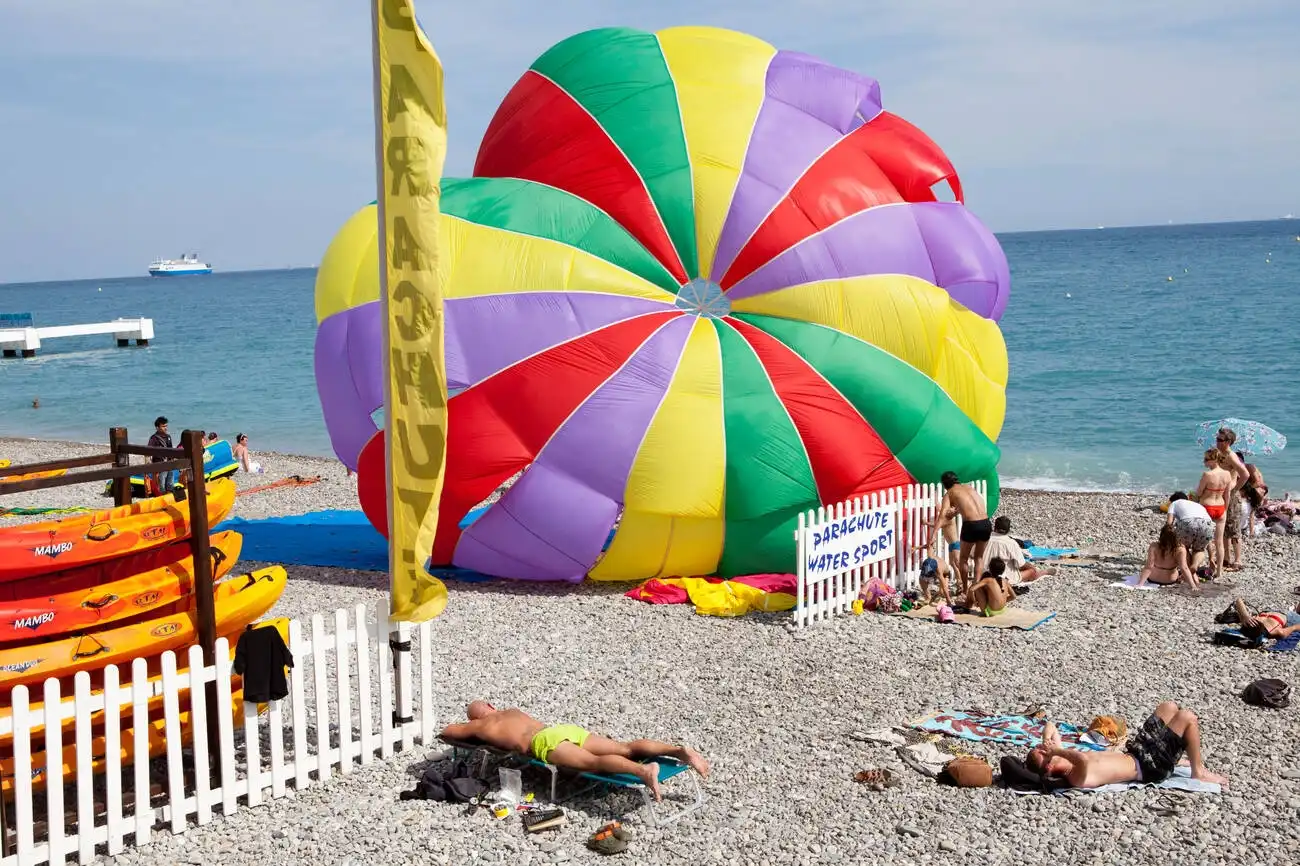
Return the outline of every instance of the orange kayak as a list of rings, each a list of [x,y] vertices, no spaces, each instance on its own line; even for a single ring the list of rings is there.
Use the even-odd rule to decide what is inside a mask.
[[[73,515],[57,520],[0,528],[0,582],[8,582],[106,561],[118,557],[159,547],[189,535],[190,517],[188,503],[176,503],[174,493],[164,496],[94,513]],[[207,485],[208,526],[215,526],[232,510],[235,498],[235,483],[226,478]]]
[[[34,644],[0,647],[0,696],[6,697],[12,688],[20,684],[38,684],[51,677],[69,677],[81,670],[99,670],[109,664],[128,663],[137,657],[156,657],[164,651],[185,647],[197,641],[197,624],[188,598],[164,608],[157,617],[102,630]],[[283,567],[273,566],[225,580],[215,587],[216,634],[223,635],[235,633],[265,613],[277,602],[285,587],[286,575]]]
[[[170,605],[192,594],[194,573],[188,540],[138,554],[47,577],[39,577],[0,585],[0,645],[16,642],[29,643],[59,635],[94,629]],[[228,531],[215,534],[209,539],[214,558],[213,581],[223,579],[233,568],[242,549],[242,535]]]
[[[31,732],[31,751],[44,750],[44,727],[42,715],[44,708],[43,693],[33,690],[30,696],[29,712],[37,724],[29,724]],[[147,702],[148,712],[151,718],[163,711],[164,699],[161,673],[154,673],[148,680],[149,698]],[[289,621],[286,617],[261,621],[257,627],[276,627],[287,646]],[[11,756],[13,733],[0,734],[0,758]],[[243,627],[226,636],[229,647],[229,658],[233,660],[240,634]],[[71,693],[73,685],[70,680],[62,686],[61,694],[63,703],[70,704],[75,700]],[[91,715],[92,729],[98,731],[103,729],[104,712],[100,711]],[[123,706],[119,716],[123,725],[131,723],[131,706]],[[188,663],[182,651],[178,651],[178,674],[188,671]],[[66,732],[75,732],[75,718],[67,717],[61,727]],[[186,690],[179,693],[181,710],[188,708],[190,692]],[[7,701],[0,713],[0,720],[11,719],[11,709]],[[129,686],[131,673],[128,667],[121,672],[123,686]],[[232,689],[242,688],[242,678],[235,675],[232,679]],[[102,684],[96,684],[91,694],[96,695],[102,694]],[[156,662],[151,665],[157,669],[161,664]]]

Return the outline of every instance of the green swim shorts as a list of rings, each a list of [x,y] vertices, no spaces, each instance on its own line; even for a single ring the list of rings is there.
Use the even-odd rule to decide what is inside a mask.
[[[531,752],[540,761],[548,763],[552,753],[562,742],[571,742],[580,747],[584,745],[590,733],[578,726],[570,724],[560,724],[547,727],[538,732],[531,741]]]
[[[983,608],[985,618],[991,618],[1004,612],[1006,608],[1005,607],[994,610],[986,606]]]

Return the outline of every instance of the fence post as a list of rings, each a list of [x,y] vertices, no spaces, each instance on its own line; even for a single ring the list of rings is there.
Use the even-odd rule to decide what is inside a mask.
[[[114,457],[113,465],[117,467],[130,466],[130,455],[121,452],[122,446],[128,445],[128,430],[123,427],[114,427],[109,429],[109,448]],[[113,479],[112,486],[112,492],[115,506],[121,506],[130,505],[132,501],[132,488],[129,476]]]
[[[215,662],[216,623],[211,551],[209,533],[206,482],[204,468],[204,435],[201,431],[186,429],[182,434],[182,448],[190,462],[187,496],[190,515],[190,548],[193,566],[198,642],[202,649],[204,666],[213,666]],[[219,726],[216,712],[207,717],[208,767],[195,767],[196,772],[212,772],[212,756],[220,754]],[[209,708],[217,705],[217,684],[214,680],[204,685],[204,698]],[[199,696],[194,693],[191,681],[191,700],[200,700]],[[222,785],[228,780],[221,779]]]

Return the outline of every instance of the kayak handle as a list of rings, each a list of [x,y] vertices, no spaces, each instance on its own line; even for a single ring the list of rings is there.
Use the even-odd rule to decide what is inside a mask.
[[[98,600],[86,600],[81,606],[94,610],[98,610],[119,600],[117,595],[109,594]]]
[[[89,636],[83,636],[82,641],[89,639],[93,641],[96,645],[96,649],[90,652],[83,652],[81,649],[81,641],[78,642],[78,646],[76,651],[73,655],[74,660],[94,657],[108,651],[109,648],[97,640]]]

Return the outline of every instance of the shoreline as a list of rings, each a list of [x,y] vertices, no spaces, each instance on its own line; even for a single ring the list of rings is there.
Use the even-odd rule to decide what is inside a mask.
[[[1076,494],[1122,496],[1168,496],[1164,491],[1143,489],[1106,489],[1082,487],[1068,487],[1048,482],[1041,486],[1026,485],[1021,478],[1019,483],[1004,483],[1000,489],[1004,492],[1012,492],[1028,494]],[[107,448],[107,442],[87,442],[72,440],[0,435],[0,457],[5,445],[65,447],[74,448]],[[290,461],[307,461],[343,468],[337,457],[275,450],[258,450],[252,453],[261,462],[266,463],[268,458],[277,462]]]

